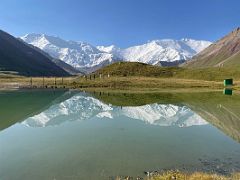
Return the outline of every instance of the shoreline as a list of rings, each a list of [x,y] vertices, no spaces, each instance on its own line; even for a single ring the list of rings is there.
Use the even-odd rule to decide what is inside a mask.
[[[118,176],[111,179],[118,180],[135,180],[133,179],[140,180],[200,180],[198,179],[205,180],[239,180],[240,178],[240,172],[234,172],[228,175],[222,175],[217,173],[211,172],[213,173],[201,172],[197,171],[193,172],[185,172],[177,170],[168,170],[164,171],[160,171],[162,172],[155,171],[149,172],[145,172],[144,171],[145,175],[144,177],[134,177],[136,178],[129,176]]]
[[[83,77],[76,77],[58,78],[52,77],[48,78],[38,77],[31,78],[31,77],[0,78],[0,90],[6,90],[29,89],[60,89],[58,88],[67,89],[77,89],[89,91],[99,91],[103,90],[112,91],[128,91],[145,92],[152,91],[150,92],[174,91],[178,92],[198,91],[213,91],[225,89],[224,88],[223,82],[215,81],[210,81],[190,79],[167,78],[151,77],[138,77],[136,76],[122,77],[112,76],[114,77],[106,78],[86,79]],[[240,83],[240,81],[236,81],[236,84],[232,88],[237,90]]]
[[[217,88],[213,89],[213,88],[188,88],[177,88],[173,87],[169,88],[168,87],[158,88],[133,88],[135,87],[122,89],[117,88],[99,87],[88,87],[82,88],[66,87],[64,88],[60,86],[52,87],[45,87],[37,86],[33,87],[27,86],[17,86],[19,87],[13,86],[0,86],[0,91],[7,91],[34,90],[76,90],[90,92],[103,92],[122,93],[159,93],[163,92],[176,93],[181,93],[192,92],[190,93],[199,92],[219,92],[223,90],[224,89]]]

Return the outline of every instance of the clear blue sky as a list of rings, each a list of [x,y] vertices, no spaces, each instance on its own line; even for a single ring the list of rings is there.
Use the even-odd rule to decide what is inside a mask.
[[[72,40],[86,41],[94,45],[109,45],[114,44],[121,47],[126,47],[137,44],[143,43],[149,40],[167,38],[171,38],[175,39],[186,38],[200,39],[214,41],[221,37],[233,29],[240,25],[240,0],[1,0],[0,5],[0,29],[4,30],[16,36],[21,36],[25,34],[33,32],[38,33],[44,33],[61,37],[65,39]]]

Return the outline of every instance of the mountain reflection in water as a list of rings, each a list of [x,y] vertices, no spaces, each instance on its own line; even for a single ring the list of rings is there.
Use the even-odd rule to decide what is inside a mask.
[[[133,119],[140,120],[148,124],[163,126],[170,126],[187,127],[197,125],[204,125],[208,124],[207,122],[189,108],[186,106],[181,106],[170,104],[158,104],[156,103],[139,106],[131,106],[121,107],[103,103],[99,100],[84,93],[79,93],[68,99],[58,104],[54,104],[46,110],[38,114],[28,118],[22,123],[27,126],[34,127],[41,127],[57,125],[67,121],[79,121],[88,120],[95,117],[100,118],[106,118],[113,119],[120,116],[124,116]]]

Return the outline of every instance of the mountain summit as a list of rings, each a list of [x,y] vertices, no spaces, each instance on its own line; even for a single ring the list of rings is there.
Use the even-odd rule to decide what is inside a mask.
[[[123,49],[120,53],[125,61],[137,62],[148,63],[146,64],[157,65],[163,65],[163,61],[168,67],[168,63],[172,63],[180,61],[184,61],[188,60],[193,56],[201,51],[211,44],[210,42],[206,41],[200,41],[189,39],[176,40],[168,39],[164,39],[162,40],[154,40],[142,45],[135,46],[125,49]]]
[[[141,45],[130,47],[125,49],[121,49],[113,45],[108,47],[102,46],[98,46],[96,47],[87,43],[82,42],[68,41],[53,36],[49,36],[44,34],[28,34],[20,38],[23,39],[22,40],[43,50],[48,53],[55,58],[61,59],[68,64],[76,68],[81,69],[96,69],[105,65],[113,62],[120,61],[141,62],[153,65],[175,65],[190,59],[190,58],[209,46],[212,42],[204,41],[199,41],[191,39],[171,40],[173,39],[155,40]]]
[[[72,66],[79,69],[82,68],[89,68],[93,67],[98,66],[107,61],[111,63],[114,59],[112,54],[100,51],[95,47],[87,43],[82,42],[68,41],[59,38],[54,36],[50,36],[43,34],[28,34],[20,38],[25,42],[37,47],[41,49],[49,54],[53,57],[59,59]]]

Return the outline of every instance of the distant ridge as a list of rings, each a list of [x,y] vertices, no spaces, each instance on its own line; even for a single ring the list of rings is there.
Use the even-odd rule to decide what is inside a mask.
[[[12,71],[16,72],[20,75],[29,76],[67,76],[70,74],[64,70],[51,61],[51,59],[42,53],[38,51],[34,48],[26,44],[20,40],[1,30],[0,31],[0,70],[3,71]]]
[[[240,65],[240,26],[233,31],[224,37],[217,41],[201,52],[200,53],[193,57],[192,61],[186,62],[188,63],[184,65],[187,67],[194,68],[198,68],[219,67],[239,67]]]

